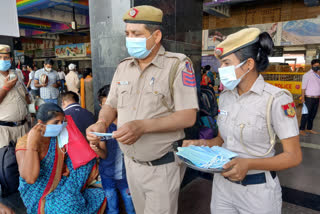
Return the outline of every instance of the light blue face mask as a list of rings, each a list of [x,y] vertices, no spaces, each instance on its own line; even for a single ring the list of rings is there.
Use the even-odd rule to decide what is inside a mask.
[[[11,65],[11,60],[0,60],[0,71],[6,71],[10,69]]]
[[[146,44],[147,40],[151,38],[152,35],[149,36],[151,37],[145,38],[132,38],[126,37],[126,45],[129,55],[137,59],[144,59],[149,55],[156,44],[149,50],[147,49]]]
[[[230,161],[233,158],[237,156],[237,154],[225,149],[224,148],[215,146],[210,148],[209,147],[197,146],[191,146],[187,147],[179,147],[178,150],[177,155],[184,158],[193,163],[197,167],[209,169],[210,168],[218,169],[222,169],[223,165]]]
[[[64,128],[68,125],[66,124],[68,123],[64,122],[61,124],[50,124],[46,125],[46,129],[44,135],[42,136],[47,137],[56,137],[60,134],[63,129]]]
[[[237,78],[235,70],[243,65],[247,60],[244,61],[236,66],[232,65],[232,66],[223,67],[218,69],[221,82],[223,85],[225,87],[230,90],[232,90],[239,84],[241,80],[250,70],[249,70],[238,79]]]

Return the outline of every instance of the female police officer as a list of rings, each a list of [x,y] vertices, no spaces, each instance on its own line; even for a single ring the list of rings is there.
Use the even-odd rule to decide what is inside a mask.
[[[223,167],[228,170],[220,174],[216,173],[214,177],[211,206],[211,213],[217,214],[242,213],[261,213],[280,214],[282,204],[280,184],[275,172],[281,170],[296,166],[301,162],[302,158],[299,142],[299,132],[294,105],[291,95],[286,91],[273,86],[265,82],[260,72],[265,70],[269,63],[267,55],[271,52],[273,45],[272,39],[266,32],[262,33],[256,28],[248,28],[231,35],[216,48],[216,56],[221,60],[221,66],[219,70],[220,79],[226,89],[221,93],[219,103],[219,114],[218,118],[219,136],[210,140],[199,140],[185,141],[183,146],[193,145],[218,145],[237,153],[239,157],[232,160]],[[279,137],[284,151],[276,156],[273,147],[275,143],[275,134]]]

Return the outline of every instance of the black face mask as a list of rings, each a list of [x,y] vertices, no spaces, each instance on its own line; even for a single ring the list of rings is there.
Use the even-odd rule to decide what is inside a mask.
[[[316,72],[319,70],[319,67],[317,66],[313,67],[312,66],[312,70]]]

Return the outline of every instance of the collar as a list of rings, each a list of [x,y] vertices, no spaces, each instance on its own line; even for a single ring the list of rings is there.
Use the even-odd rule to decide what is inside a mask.
[[[74,103],[69,105],[63,110],[65,111],[71,108],[76,107],[81,107],[80,104],[76,103]]]
[[[163,57],[162,57],[165,53],[165,48],[161,45],[159,50],[158,51],[158,52],[154,58],[151,62],[150,64],[152,64],[162,69],[164,65],[163,64]],[[137,65],[138,65],[137,59],[133,58],[131,59],[130,60],[130,65],[134,64]]]
[[[258,77],[256,80],[249,91],[253,92],[259,95],[262,95],[265,84],[263,76],[260,73]],[[239,96],[237,86],[236,88],[232,90],[232,93]]]

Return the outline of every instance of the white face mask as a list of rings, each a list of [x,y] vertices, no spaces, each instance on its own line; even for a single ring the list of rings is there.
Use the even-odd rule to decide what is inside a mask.
[[[49,68],[45,67],[45,70],[49,72],[53,69],[51,68]]]
[[[219,71],[219,73],[220,79],[222,83],[227,89],[232,90],[239,84],[241,80],[250,70],[249,70],[238,79],[237,78],[235,70],[243,65],[247,60],[244,61],[236,66],[232,65],[232,66],[223,67],[218,69]]]

